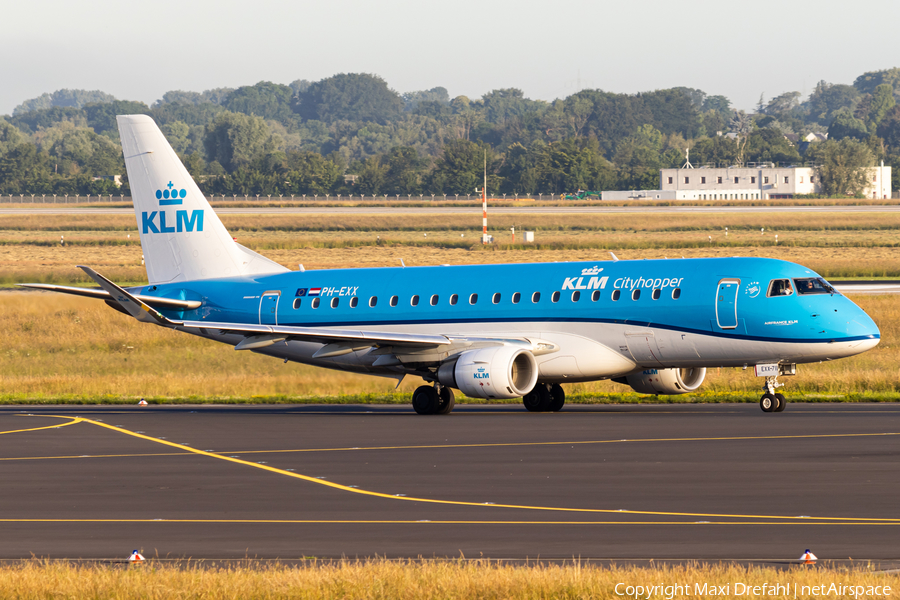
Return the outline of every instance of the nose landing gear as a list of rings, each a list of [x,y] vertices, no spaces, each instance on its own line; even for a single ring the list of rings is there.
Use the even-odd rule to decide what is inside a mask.
[[[786,406],[786,399],[783,394],[774,392],[776,389],[784,385],[777,382],[777,376],[766,376],[764,386],[764,393],[760,401],[760,406],[763,412],[782,412]]]

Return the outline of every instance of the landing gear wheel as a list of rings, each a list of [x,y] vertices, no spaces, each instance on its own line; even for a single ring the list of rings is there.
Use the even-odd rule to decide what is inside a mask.
[[[413,392],[412,404],[416,413],[422,415],[427,415],[436,414],[440,407],[440,398],[437,391],[432,386],[421,386]]]
[[[455,396],[453,390],[443,385],[438,393],[439,399],[439,405],[436,414],[446,415],[451,413],[455,405]]]
[[[775,395],[767,393],[762,396],[760,402],[760,406],[763,411],[768,413],[773,411],[777,408],[778,402]]]
[[[565,393],[560,384],[554,384],[550,387],[549,391],[551,398],[548,408],[549,411],[557,412],[561,410],[565,403]]]
[[[545,412],[549,410],[552,399],[550,392],[546,385],[538,383],[534,389],[523,397],[523,403],[526,409],[532,412]]]
[[[781,412],[785,410],[786,404],[786,399],[784,395],[780,393],[777,393],[773,396],[778,400],[778,404],[777,408],[775,408],[773,412]]]

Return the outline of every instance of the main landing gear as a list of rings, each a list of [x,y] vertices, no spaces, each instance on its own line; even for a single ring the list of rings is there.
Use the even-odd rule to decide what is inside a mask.
[[[451,413],[455,405],[455,398],[453,390],[450,388],[436,383],[433,387],[425,385],[418,388],[414,391],[412,401],[413,407],[416,412],[421,415],[427,415],[440,414],[445,415]]]
[[[531,412],[557,412],[561,410],[565,403],[565,394],[563,388],[558,384],[546,384],[538,383],[533,390],[523,397],[523,403],[526,409]]]
[[[764,386],[764,393],[760,401],[760,407],[765,412],[782,412],[786,406],[786,400],[783,394],[774,392],[776,389],[784,385],[777,382],[777,376],[766,376]]]

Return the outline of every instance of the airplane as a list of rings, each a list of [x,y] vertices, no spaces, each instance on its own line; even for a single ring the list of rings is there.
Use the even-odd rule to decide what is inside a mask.
[[[284,360],[398,380],[410,375],[425,380],[412,395],[412,406],[419,415],[450,414],[455,404],[454,390],[485,400],[521,398],[525,408],[533,412],[560,411],[566,402],[562,384],[603,380],[621,383],[642,394],[685,394],[697,391],[711,367],[751,368],[764,381],[760,407],[765,412],[782,412],[787,404],[777,377],[795,374],[797,364],[829,361],[865,352],[880,343],[880,330],[868,315],[816,273],[799,264],[767,258],[712,258],[603,261],[314,270],[290,270],[238,244],[228,232],[154,121],[147,115],[117,116],[149,284],[124,289],[87,266],[81,266],[100,289],[33,284],[22,286],[102,299],[113,308],[139,320]]]

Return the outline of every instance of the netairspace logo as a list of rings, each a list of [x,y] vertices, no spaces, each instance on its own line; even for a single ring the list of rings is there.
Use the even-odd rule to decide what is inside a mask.
[[[203,232],[204,210],[191,210],[189,215],[187,210],[176,210],[174,214],[175,225],[171,225],[173,213],[162,210],[149,212],[145,211],[141,212],[141,228],[142,234],[155,233],[162,233]],[[186,189],[176,189],[170,180],[162,189],[157,189],[155,194],[160,206],[182,205],[187,193]]]
[[[762,598],[767,597],[792,597],[825,596],[862,598],[860,597],[886,597],[892,595],[892,587],[882,585],[856,585],[843,582],[822,583],[818,585],[802,585],[790,582],[779,583],[775,582],[756,585],[739,582],[733,582],[720,585],[708,583],[633,585],[618,583],[614,589],[616,595],[636,599],[651,600],[655,598],[670,600],[675,598],[695,596],[740,597]]]

